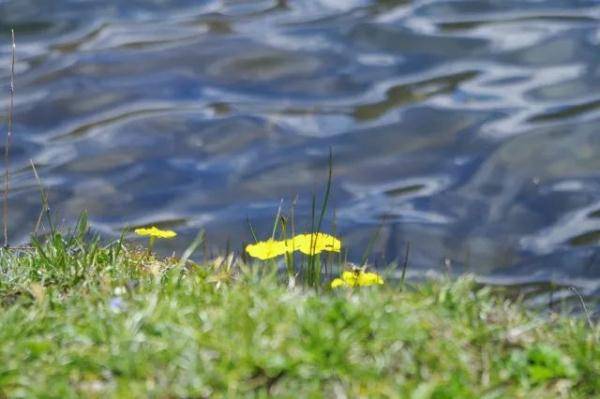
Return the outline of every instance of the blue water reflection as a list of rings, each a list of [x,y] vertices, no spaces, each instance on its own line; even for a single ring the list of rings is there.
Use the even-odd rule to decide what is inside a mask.
[[[0,74],[5,85],[9,78],[9,28],[15,27],[18,42],[17,87],[11,204],[11,234],[15,243],[27,240],[40,209],[39,196],[28,162],[33,159],[47,187],[54,213],[67,223],[87,209],[94,227],[107,236],[117,236],[124,227],[158,222],[179,230],[184,239],[165,244],[164,251],[179,250],[203,227],[215,248],[229,241],[236,248],[250,238],[246,218],[265,236],[282,198],[288,207],[295,199],[298,228],[310,226],[311,193],[322,194],[326,182],[328,150],[332,147],[335,158],[333,205],[336,215],[325,223],[343,234],[351,258],[360,258],[368,240],[380,229],[371,260],[380,264],[402,256],[407,241],[412,244],[412,270],[440,269],[477,272],[497,282],[577,284],[588,293],[600,291],[600,5],[597,1],[404,1],[400,0],[124,1],[109,2],[12,0],[0,2],[0,32],[6,32],[0,52]]]

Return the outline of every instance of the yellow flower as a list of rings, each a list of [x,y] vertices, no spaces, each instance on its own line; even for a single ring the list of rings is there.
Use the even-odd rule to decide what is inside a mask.
[[[175,237],[177,233],[171,230],[161,230],[154,226],[148,228],[141,228],[135,229],[135,234],[142,236],[149,236],[152,238],[156,237],[159,238],[165,238],[167,239]]]
[[[361,272],[358,277],[358,285],[360,286],[381,285],[385,284],[383,278],[379,275],[375,273],[369,272]]]
[[[247,245],[245,249],[247,253],[251,256],[259,259],[264,260],[276,257],[284,254],[287,252],[286,245],[286,241],[278,241],[271,239],[259,242],[255,244]]]
[[[336,237],[323,233],[314,233],[310,234],[304,234],[296,235],[292,240],[292,244],[287,247],[291,247],[307,255],[312,255],[321,253],[323,251],[340,252],[341,246],[341,241]]]
[[[303,234],[297,235],[291,239],[285,240],[275,240],[271,239],[246,246],[245,250],[251,256],[263,260],[273,258],[287,253],[291,253],[297,250],[307,255],[320,253],[323,251],[339,252],[341,247],[341,241],[330,235],[322,233],[316,234]]]
[[[331,288],[336,288],[344,286],[344,287],[348,286],[346,282],[340,278],[335,278],[331,283]]]
[[[331,283],[331,288],[346,287],[369,286],[374,285],[380,285],[384,284],[383,278],[378,274],[357,269],[352,271],[343,271],[341,278],[334,279]]]

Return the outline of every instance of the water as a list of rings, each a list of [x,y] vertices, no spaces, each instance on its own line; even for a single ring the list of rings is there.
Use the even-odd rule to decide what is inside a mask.
[[[181,250],[201,228],[206,228],[211,245],[238,247],[250,238],[246,222],[249,218],[261,236],[268,236],[281,198],[288,213],[294,198],[298,230],[310,227],[311,193],[324,193],[329,147],[335,155],[332,206],[336,213],[335,223],[353,259],[359,259],[370,238],[380,231],[370,261],[379,264],[402,257],[406,243],[411,243],[411,270],[472,271],[498,283],[577,285],[584,294],[600,294],[600,1],[396,1],[392,0],[150,1],[15,0],[0,2],[0,32],[4,32],[0,55],[0,72],[6,93],[10,61],[9,27],[16,29],[18,51],[14,141],[12,147],[11,242],[24,242],[33,229],[40,207],[39,192],[28,161],[33,160],[48,192],[54,216],[68,226],[82,210],[88,210],[94,229],[111,238],[128,226],[156,223],[179,230],[181,239],[163,244],[162,251]],[[325,228],[331,232],[333,220],[328,218]]]

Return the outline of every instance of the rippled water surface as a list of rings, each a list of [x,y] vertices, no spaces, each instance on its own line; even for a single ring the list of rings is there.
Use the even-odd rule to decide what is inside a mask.
[[[26,241],[40,212],[39,193],[28,160],[33,159],[48,191],[53,214],[68,225],[86,208],[95,230],[116,237],[124,227],[156,222],[177,229],[185,238],[165,245],[164,250],[181,249],[201,227],[206,229],[212,245],[237,247],[250,237],[245,219],[249,218],[262,236],[268,235],[281,198],[288,209],[295,197],[298,229],[309,226],[312,192],[321,195],[326,184],[328,148],[334,152],[334,180],[332,200],[337,230],[343,235],[352,259],[357,259],[381,225],[371,260],[380,263],[398,258],[411,242],[411,268],[478,272],[500,282],[576,284],[589,293],[600,293],[600,1],[554,1],[234,0],[210,1],[173,0],[69,1],[14,0],[0,2],[1,45],[0,70],[6,94],[10,62],[9,28],[14,27],[17,37],[15,132],[12,149],[11,235],[13,243]]]

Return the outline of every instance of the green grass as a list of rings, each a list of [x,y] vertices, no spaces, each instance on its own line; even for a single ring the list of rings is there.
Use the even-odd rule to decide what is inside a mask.
[[[210,264],[178,266],[177,260],[147,258],[145,252],[119,242],[104,246],[81,230],[74,236],[55,235],[29,249],[1,251],[0,258],[0,397],[21,398],[184,398],[255,397],[314,398],[324,397],[373,398],[600,398],[600,327],[587,325],[585,320],[564,316],[543,317],[464,277],[454,281],[430,281],[405,290],[394,284],[336,292],[297,288],[290,290],[268,265],[231,266],[227,259]]]

